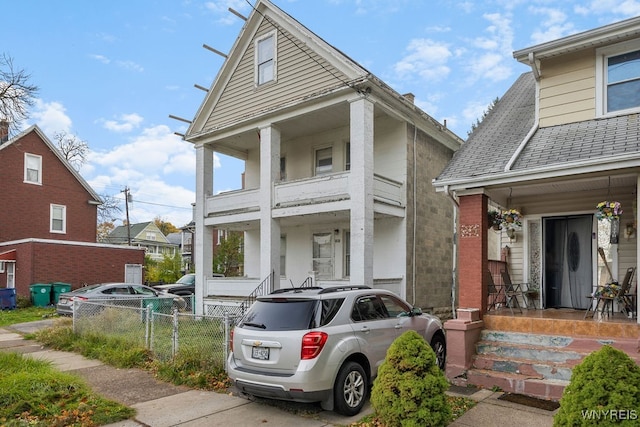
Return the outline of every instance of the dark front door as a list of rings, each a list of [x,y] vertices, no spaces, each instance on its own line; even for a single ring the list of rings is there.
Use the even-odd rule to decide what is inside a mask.
[[[579,216],[553,217],[543,219],[544,247],[544,286],[543,290],[545,308],[558,308],[565,307],[577,309],[586,309],[590,300],[585,297],[590,294],[592,287],[592,233],[593,215],[581,215]]]

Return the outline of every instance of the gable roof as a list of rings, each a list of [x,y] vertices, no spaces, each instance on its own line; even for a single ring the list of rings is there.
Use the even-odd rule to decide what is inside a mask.
[[[132,241],[134,240],[138,243],[142,241],[147,242],[152,242],[156,244],[172,244],[153,221],[149,221],[141,223],[131,224],[130,229],[130,236]],[[126,243],[128,239],[127,228],[124,224],[113,229],[106,238],[106,240],[112,243]],[[152,231],[162,236],[162,240],[148,240],[141,234],[146,231]]]
[[[333,96],[342,96],[359,93],[369,93],[372,87],[379,89],[377,94],[385,101],[378,104],[382,109],[386,104],[391,105],[395,114],[407,117],[420,128],[430,128],[435,139],[454,150],[458,149],[463,140],[394,90],[339,50],[328,43],[268,0],[257,0],[222,66],[213,82],[186,133],[185,140],[195,143],[205,142],[213,132],[246,126],[256,129],[256,122],[249,124],[253,120],[260,119],[263,126],[268,115],[294,110],[302,104]],[[234,80],[241,76],[246,80],[249,74],[253,75],[253,56],[247,53],[256,37],[264,35],[267,30],[276,32],[282,39],[288,53],[295,52],[297,56],[288,57],[287,67],[278,64],[278,83],[284,82],[281,74],[297,84],[266,85],[257,89],[252,85],[240,85]],[[240,105],[244,108],[236,108],[234,117],[224,117],[220,110],[222,105],[231,106]],[[305,84],[305,76],[312,71],[323,75],[314,81],[318,84]],[[285,94],[273,95],[284,89],[289,91]],[[246,99],[252,100],[249,104],[239,104]],[[303,68],[296,60],[305,62]]]
[[[68,161],[62,154],[58,148],[52,143],[37,125],[33,125],[28,128],[3,144],[0,144],[0,151],[19,141],[23,137],[32,132],[35,132],[38,136],[50,150],[60,161],[63,165],[85,189],[91,196],[94,200],[95,204],[101,204],[103,203],[100,197]]]
[[[535,81],[532,71],[521,75],[472,134],[462,148],[455,153],[451,161],[433,182],[438,189],[460,189],[481,187],[487,185],[572,175],[597,171],[619,169],[640,165],[640,127],[637,115],[629,115],[597,119],[537,129],[535,121]]]

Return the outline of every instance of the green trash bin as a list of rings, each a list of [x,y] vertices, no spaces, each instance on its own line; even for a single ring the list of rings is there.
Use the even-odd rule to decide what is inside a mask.
[[[32,284],[30,287],[31,298],[32,302],[35,306],[41,307],[45,307],[51,305],[51,290],[52,288],[51,284]]]
[[[59,297],[62,293],[70,292],[71,290],[71,285],[67,283],[57,282],[51,283],[52,289],[53,303],[54,305],[58,303]]]

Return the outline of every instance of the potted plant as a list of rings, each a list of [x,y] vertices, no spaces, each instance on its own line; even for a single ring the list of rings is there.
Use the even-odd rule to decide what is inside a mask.
[[[619,220],[623,212],[620,202],[616,201],[602,201],[596,205],[596,216],[598,220],[607,220],[611,221],[615,220]]]
[[[501,215],[502,224],[506,229],[520,228],[522,224],[521,219],[522,221],[522,214],[518,210],[514,209],[508,209],[510,210],[503,211]]]
[[[488,227],[493,229],[497,231],[501,229],[502,217],[500,212],[496,210],[492,210],[488,212]]]

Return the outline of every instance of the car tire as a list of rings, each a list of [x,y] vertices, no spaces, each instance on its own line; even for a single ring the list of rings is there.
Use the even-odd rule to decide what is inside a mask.
[[[347,362],[342,367],[337,375],[334,387],[334,410],[338,413],[347,416],[353,416],[360,412],[366,401],[368,389],[368,380],[365,372],[360,364],[353,362]]]
[[[446,364],[446,342],[444,337],[440,334],[436,334],[432,339],[430,344],[436,356],[436,361],[440,369],[444,371]]]

